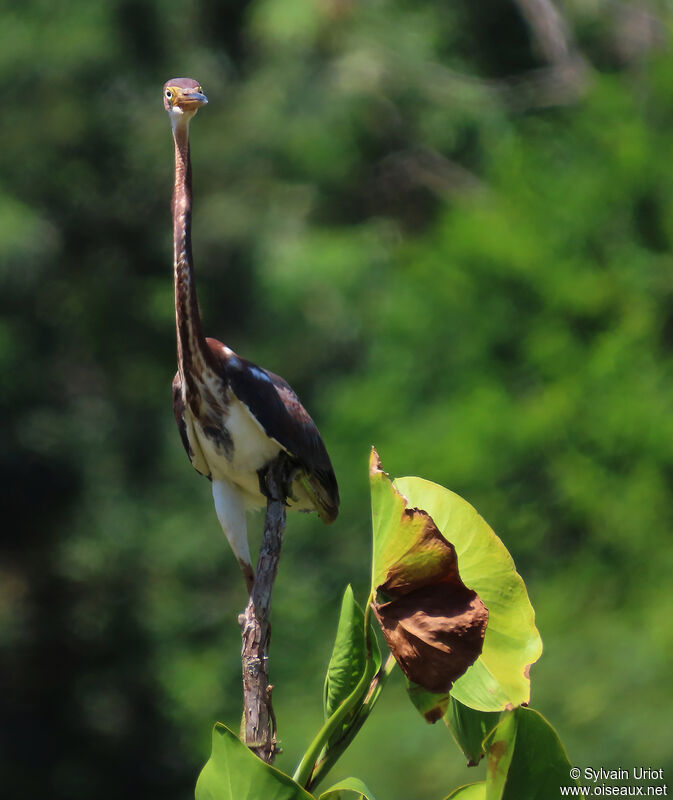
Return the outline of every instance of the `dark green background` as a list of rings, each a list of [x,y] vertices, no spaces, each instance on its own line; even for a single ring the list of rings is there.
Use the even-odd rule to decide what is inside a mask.
[[[214,514],[208,483],[191,469],[175,431],[169,391],[175,365],[169,202],[172,183],[172,143],[160,90],[168,76],[196,76],[211,100],[192,125],[195,196],[194,249],[206,332],[290,380],[314,416],[332,455],[342,491],[342,516],[328,529],[313,517],[290,517],[274,602],[271,678],[284,753],[277,765],[289,771],[321,722],[322,682],[343,587],[350,581],[364,602],[369,569],[368,450],[374,443],[392,475],[415,474],[445,484],[471,501],[506,542],[528,586],[546,649],[533,674],[533,704],[554,723],[578,766],[671,769],[673,385],[673,65],[667,12],[655,3],[566,2],[566,21],[584,61],[582,82],[559,94],[548,58],[514,1],[262,0],[250,2],[3,2],[0,11],[0,477],[3,523],[0,599],[2,796],[57,800],[190,797],[216,719],[237,727],[240,712],[238,612],[245,606],[244,587]],[[425,726],[396,679],[333,777],[357,773],[381,800],[437,800],[484,769],[467,770],[444,725]]]

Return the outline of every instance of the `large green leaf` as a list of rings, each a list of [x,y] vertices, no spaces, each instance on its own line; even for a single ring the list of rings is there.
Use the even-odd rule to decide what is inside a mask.
[[[370,468],[373,526],[372,607],[382,628],[387,644],[408,679],[430,692],[445,693],[475,660],[481,652],[488,613],[477,593],[465,585],[458,571],[456,551],[441,533],[428,513],[423,509],[407,507],[407,503],[382,469],[377,453],[373,449]],[[433,709],[434,719],[440,718],[442,710]]]
[[[487,744],[486,739],[496,726],[500,718],[500,712],[484,712],[467,707],[451,696],[444,719],[458,745],[467,757],[469,766],[475,766],[487,752]]]
[[[367,668],[372,678],[379,667],[381,659],[377,641],[373,633],[370,639],[372,646],[372,658],[368,660],[364,624],[364,613],[354,597],[350,584],[344,592],[335,641],[325,680],[324,695],[324,703],[325,719],[329,718],[343,701],[350,695],[357,685]]]
[[[383,469],[377,451],[372,449],[370,464],[370,482],[372,507],[373,546],[372,569],[372,590],[376,591],[381,586],[389,582],[391,571],[399,583],[401,569],[404,581],[427,582],[443,579],[452,567],[455,556],[453,549],[438,532],[430,515],[422,510],[409,508],[405,497],[395,489],[393,483]]]
[[[325,792],[321,794],[319,800],[375,800],[373,795],[362,781],[356,778],[346,778],[333,786]]]
[[[488,757],[487,780],[483,782],[458,788],[444,800],[546,800],[559,796],[560,787],[578,785],[569,776],[571,765],[556,732],[544,717],[535,710],[521,707],[505,713],[487,741]]]
[[[467,706],[484,711],[496,711],[528,703],[530,696],[529,668],[540,656],[543,647],[534,620],[534,613],[523,581],[516,571],[514,563],[505,546],[474,508],[461,497],[439,485],[416,477],[397,478],[393,484],[407,500],[409,506],[422,509],[430,515],[443,535],[455,548],[461,577],[465,584],[479,595],[489,612],[488,624],[481,654],[474,664],[455,683],[451,691],[452,696]]]
[[[489,783],[491,776],[490,764],[491,756],[499,750],[513,750],[502,793],[487,794],[487,800],[545,800],[559,796],[559,786],[578,785],[569,776],[571,764],[555,730],[539,712],[528,708],[517,708],[511,715],[516,724],[508,727],[499,725],[494,734],[489,751]]]
[[[279,800],[313,800],[313,797],[287,775],[264,762],[255,755],[224,725],[217,723],[213,730],[211,755],[198,778],[195,794],[196,800]]]

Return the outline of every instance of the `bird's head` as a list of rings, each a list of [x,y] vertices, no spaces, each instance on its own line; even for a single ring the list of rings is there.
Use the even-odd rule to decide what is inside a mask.
[[[183,122],[188,122],[195,114],[201,106],[207,104],[207,97],[203,94],[201,86],[198,81],[188,78],[174,78],[168,80],[164,85],[163,90],[164,106],[170,117],[173,125]]]

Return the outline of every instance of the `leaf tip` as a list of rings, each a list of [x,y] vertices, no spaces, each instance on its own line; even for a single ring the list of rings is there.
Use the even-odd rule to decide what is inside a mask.
[[[380,474],[387,475],[383,469],[380,457],[374,445],[372,445],[370,454],[370,458],[369,469],[370,477],[376,477]]]
[[[423,714],[425,720],[430,724],[434,724],[438,721],[443,718],[443,711],[441,707],[436,707],[428,711]]]

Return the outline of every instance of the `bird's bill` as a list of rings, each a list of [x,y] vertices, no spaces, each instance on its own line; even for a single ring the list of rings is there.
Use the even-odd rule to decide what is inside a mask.
[[[177,99],[178,103],[183,106],[185,105],[199,107],[208,103],[207,97],[202,93],[194,91],[187,91],[181,93]]]

